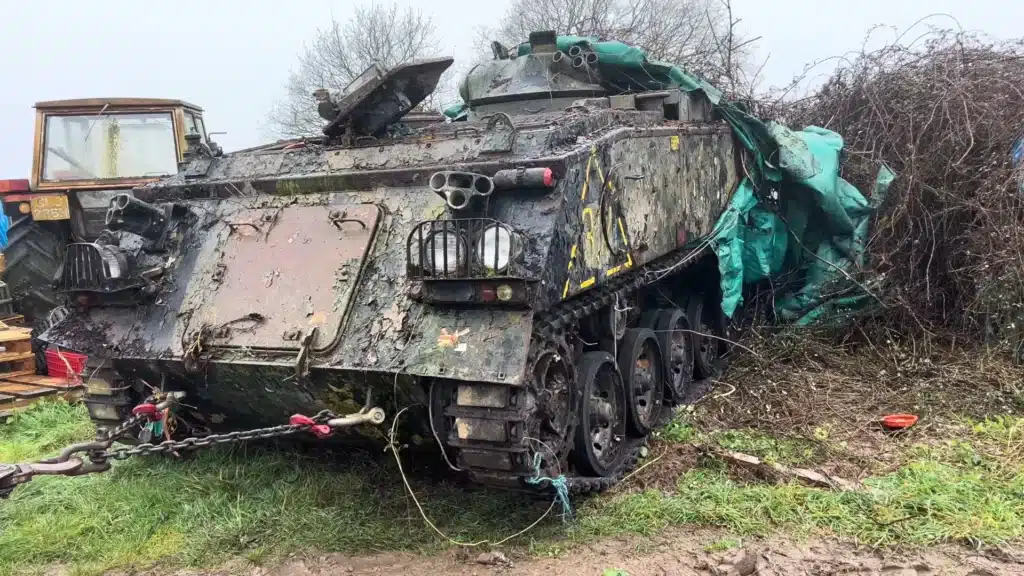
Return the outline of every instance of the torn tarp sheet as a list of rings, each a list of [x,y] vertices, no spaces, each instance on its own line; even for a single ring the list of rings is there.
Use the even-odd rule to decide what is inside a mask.
[[[885,166],[880,167],[871,195],[865,195],[840,176],[840,163],[843,141],[839,134],[813,125],[797,132],[777,123],[763,121],[749,114],[743,107],[724,98],[720,90],[672,64],[649,60],[643,50],[617,41],[605,41],[579,36],[558,36],[557,49],[567,53],[573,45],[597,53],[601,82],[611,94],[676,88],[705,95],[751,155],[748,177],[742,181],[708,239],[719,260],[723,312],[731,318],[742,303],[743,285],[776,278],[788,290],[775,300],[775,313],[781,321],[804,324],[841,317],[841,313],[857,307],[867,296],[851,278],[854,272],[863,266],[871,216],[883,199],[895,175]],[[463,102],[445,111],[450,118],[465,115],[468,107]],[[518,46],[517,57],[530,53],[529,43]]]

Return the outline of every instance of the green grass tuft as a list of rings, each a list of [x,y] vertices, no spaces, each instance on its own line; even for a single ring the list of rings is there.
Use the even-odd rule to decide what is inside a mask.
[[[20,462],[39,458],[72,443],[93,439],[95,435],[95,429],[89,420],[85,405],[73,405],[61,400],[50,400],[43,402],[37,402],[28,410],[15,412],[6,425],[0,424],[0,462]]]
[[[820,444],[810,440],[797,438],[779,439],[758,431],[745,429],[708,432],[698,430],[691,421],[691,415],[687,412],[679,410],[668,423],[655,433],[655,437],[669,443],[712,444],[727,449],[760,457],[769,461],[783,462],[796,465],[808,464],[820,461],[825,457]],[[820,443],[828,438],[828,429],[822,428],[815,432]]]
[[[800,439],[779,439],[762,433],[749,430],[728,430],[713,434],[714,441],[720,446],[727,449],[760,457],[768,461],[782,462],[797,465],[809,464],[820,460],[824,457],[818,445],[808,440]]]
[[[670,422],[660,430],[655,432],[655,436],[668,442],[679,443],[690,443],[698,440],[698,432],[694,426],[689,422],[685,414],[680,411],[675,414]]]
[[[742,541],[738,539],[728,538],[724,538],[708,545],[704,547],[704,551],[711,553],[714,552],[721,552],[741,547],[742,545]]]

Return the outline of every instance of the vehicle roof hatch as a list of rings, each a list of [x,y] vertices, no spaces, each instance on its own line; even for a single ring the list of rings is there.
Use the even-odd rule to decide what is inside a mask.
[[[450,57],[412,61],[384,71],[374,64],[351,82],[336,103],[336,115],[323,129],[324,134],[332,138],[346,133],[351,136],[374,136],[396,122],[423,102],[436,88],[442,75],[455,61]]]

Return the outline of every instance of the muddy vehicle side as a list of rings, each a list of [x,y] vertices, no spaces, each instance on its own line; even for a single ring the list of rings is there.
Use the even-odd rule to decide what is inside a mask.
[[[683,400],[696,379],[712,373],[722,348],[716,340],[687,331],[722,331],[716,262],[706,242],[741,177],[740,151],[727,124],[715,118],[705,97],[676,89],[616,96],[595,80],[599,72],[592,53],[558,51],[553,33],[532,34],[529,54],[509,58],[503,54],[471,71],[460,90],[470,109],[464,121],[405,126],[401,118],[432,91],[452,59],[423,60],[387,71],[370,69],[339,98],[318,94],[325,136],[217,157],[198,155],[178,174],[114,199],[106,215],[107,233],[98,241],[70,245],[61,288],[75,308],[69,316],[41,336],[46,342],[90,354],[90,409],[95,419],[119,420],[137,396],[155,388],[187,392],[182,431],[279,423],[295,413],[385,411],[388,423],[404,407],[400,429],[423,438],[436,438],[453,463],[482,484],[525,488],[527,477],[565,475],[575,491],[601,490],[613,484],[635,463],[639,448],[666,405]]]

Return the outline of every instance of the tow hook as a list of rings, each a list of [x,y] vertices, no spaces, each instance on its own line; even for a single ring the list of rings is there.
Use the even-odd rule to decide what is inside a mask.
[[[367,423],[377,425],[383,424],[385,417],[385,413],[383,408],[375,407],[367,411],[361,411],[358,413],[328,420],[327,425],[333,428],[349,427]]]
[[[384,409],[377,407],[367,410],[362,410],[357,413],[330,419],[325,423],[321,423],[310,417],[300,414],[296,414],[290,417],[289,421],[290,425],[309,426],[309,431],[319,438],[329,437],[335,429],[357,426],[363,424],[381,425],[386,417]]]

